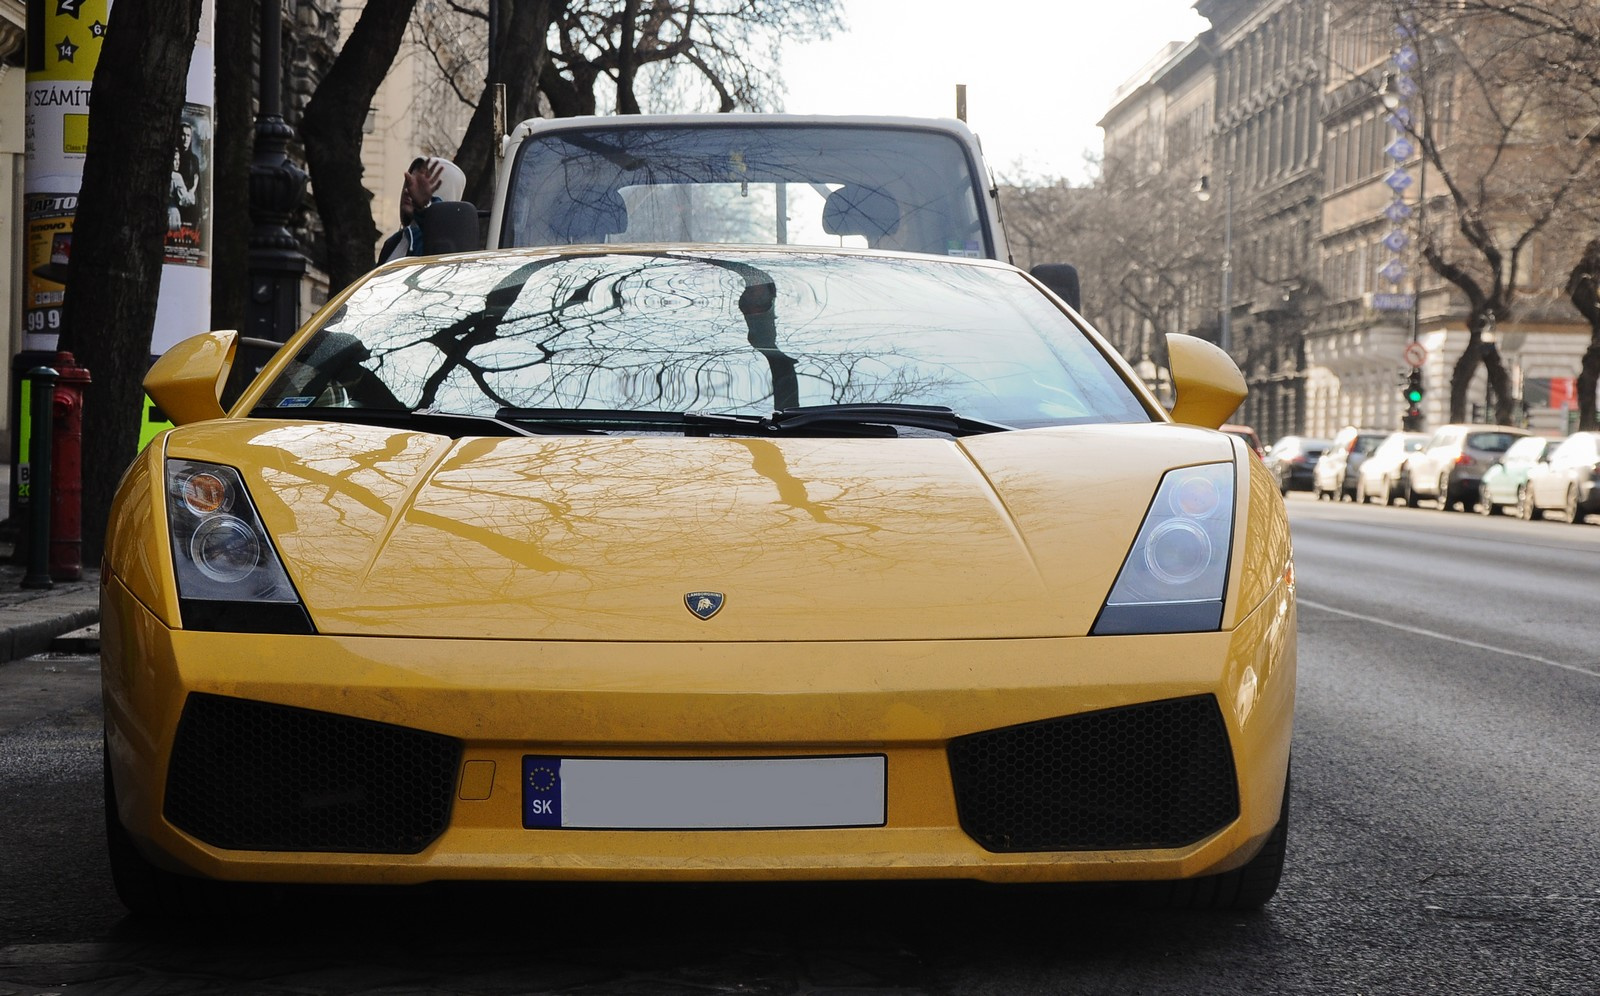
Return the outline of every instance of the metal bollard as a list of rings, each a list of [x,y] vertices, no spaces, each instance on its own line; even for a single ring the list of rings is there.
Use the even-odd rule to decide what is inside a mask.
[[[50,573],[50,518],[52,482],[52,418],[55,389],[59,375],[54,368],[42,366],[31,369],[27,375],[30,382],[32,435],[30,445],[28,526],[29,552],[26,572],[20,586],[26,589],[51,588],[54,583]]]

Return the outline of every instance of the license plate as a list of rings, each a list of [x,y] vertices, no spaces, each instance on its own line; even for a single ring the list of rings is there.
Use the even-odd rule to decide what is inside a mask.
[[[683,759],[580,758],[527,755],[523,757],[524,827],[528,829],[771,829],[882,826],[886,823],[886,759],[884,755],[808,757]]]

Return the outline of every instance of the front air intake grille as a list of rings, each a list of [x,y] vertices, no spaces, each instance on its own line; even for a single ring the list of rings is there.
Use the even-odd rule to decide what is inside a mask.
[[[213,846],[227,849],[418,854],[439,836],[448,824],[461,749],[459,741],[437,734],[340,715],[207,694],[190,695],[177,728],[167,781],[164,816],[176,827]]]
[[[1214,697],[1206,695],[1124,707],[1054,719],[960,737],[950,744],[949,757],[961,827],[985,849],[998,852],[1171,848],[1198,842],[1238,818],[1239,807],[1236,776],[1225,724]]]

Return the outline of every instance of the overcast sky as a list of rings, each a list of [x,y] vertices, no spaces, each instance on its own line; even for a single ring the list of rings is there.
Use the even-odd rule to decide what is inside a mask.
[[[856,113],[954,116],[956,84],[967,85],[968,123],[980,137],[993,168],[1008,179],[1026,174],[1083,179],[1083,151],[1101,149],[1101,132],[1094,124],[1108,111],[1112,93],[1155,57],[1168,41],[1189,41],[1207,26],[1186,0],[840,0],[850,29],[824,43],[786,46],[781,59],[788,89],[784,110],[797,113]]]

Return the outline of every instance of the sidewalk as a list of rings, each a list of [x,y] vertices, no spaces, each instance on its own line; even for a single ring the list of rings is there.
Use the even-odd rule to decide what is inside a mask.
[[[13,562],[13,541],[0,538],[0,664],[30,656],[53,648],[82,653],[97,653],[99,609],[98,595],[99,575],[98,564],[92,569],[85,569],[81,580],[54,583],[49,589],[23,589],[20,584],[26,573],[25,565]],[[10,468],[0,460],[0,516],[4,513],[10,486]]]

